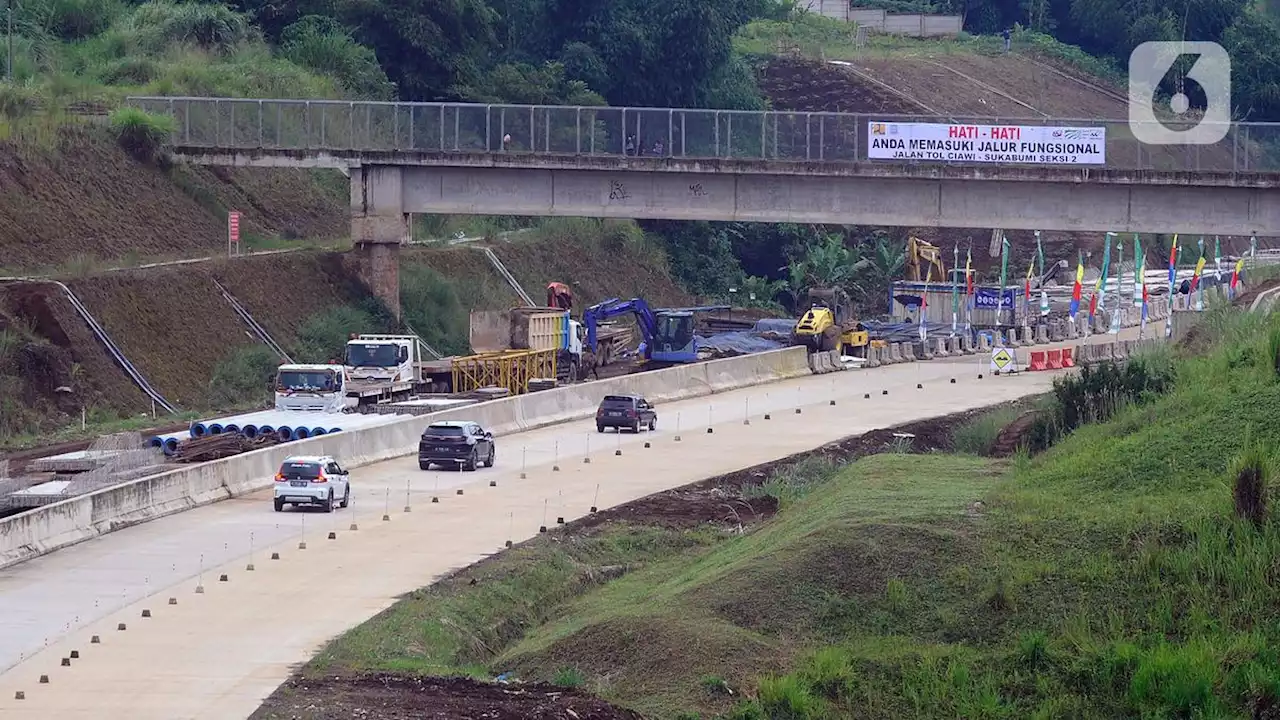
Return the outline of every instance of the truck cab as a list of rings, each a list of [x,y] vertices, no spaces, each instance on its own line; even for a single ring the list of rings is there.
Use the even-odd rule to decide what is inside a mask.
[[[275,386],[275,410],[287,411],[341,412],[348,407],[354,407],[355,400],[346,396],[346,380],[343,366],[326,364],[286,364],[278,367]]]
[[[415,360],[416,338],[412,336],[359,335],[352,338],[346,345],[344,362],[349,379],[361,381],[376,381],[394,383],[406,383],[415,381]]]

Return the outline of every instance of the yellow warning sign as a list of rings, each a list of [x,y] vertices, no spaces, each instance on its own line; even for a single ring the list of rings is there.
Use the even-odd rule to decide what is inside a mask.
[[[1001,373],[1008,372],[1017,372],[1016,363],[1016,358],[1012,352],[1005,348],[993,348],[991,356],[991,367],[992,371]]]

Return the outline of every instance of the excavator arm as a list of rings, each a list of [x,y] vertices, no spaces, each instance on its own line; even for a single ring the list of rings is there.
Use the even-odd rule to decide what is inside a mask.
[[[947,282],[947,275],[940,248],[929,243],[912,236],[908,238],[906,250],[906,263],[909,280],[916,282]]]

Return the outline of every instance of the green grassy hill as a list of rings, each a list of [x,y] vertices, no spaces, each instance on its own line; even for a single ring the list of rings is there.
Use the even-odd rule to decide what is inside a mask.
[[[1280,711],[1280,525],[1275,510],[1274,456],[1280,447],[1280,316],[1248,316],[1222,307],[1207,318],[1199,336],[1222,342],[1200,357],[1146,356],[1118,375],[1091,375],[1039,403],[1042,432],[1070,418],[1070,406],[1110,420],[1078,428],[1045,453],[1002,460],[950,453],[910,454],[900,446],[840,468],[818,458],[778,470],[746,496],[781,498],[778,514],[738,535],[713,526],[605,525],[562,543],[539,541],[479,565],[410,598],[330,645],[303,675],[376,670],[491,676],[500,673],[579,686],[655,718],[814,718],[1275,718]],[[955,431],[971,447],[975,428],[1000,428],[981,418]]]

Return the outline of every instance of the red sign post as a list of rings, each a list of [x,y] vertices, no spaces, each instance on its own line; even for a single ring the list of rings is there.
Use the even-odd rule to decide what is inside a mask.
[[[228,251],[230,256],[235,256],[240,254],[240,219],[241,215],[239,211],[230,211],[228,214]]]

